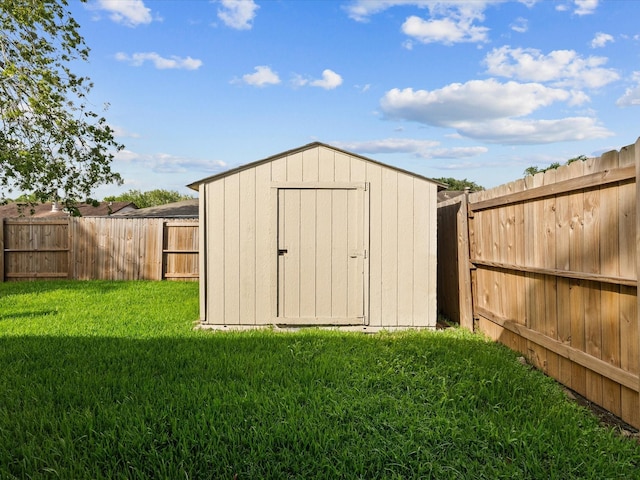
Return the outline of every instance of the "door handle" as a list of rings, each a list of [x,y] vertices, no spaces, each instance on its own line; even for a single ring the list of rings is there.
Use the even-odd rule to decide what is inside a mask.
[[[278,255],[281,256],[282,256],[288,253],[288,250],[286,249],[278,249]]]

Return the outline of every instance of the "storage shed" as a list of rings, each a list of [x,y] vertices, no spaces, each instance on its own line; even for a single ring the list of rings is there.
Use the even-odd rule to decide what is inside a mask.
[[[440,184],[427,178],[319,142],[315,142],[195,182],[188,187],[199,191],[200,213],[200,314],[203,325],[227,327],[270,325],[356,326],[365,330],[436,326],[436,197]]]

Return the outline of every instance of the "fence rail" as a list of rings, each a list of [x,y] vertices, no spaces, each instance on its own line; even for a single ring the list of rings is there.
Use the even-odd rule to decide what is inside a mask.
[[[197,280],[199,276],[198,267],[198,221],[154,218],[80,217],[64,219],[0,219],[0,281],[32,280],[50,278],[121,280]]]
[[[440,310],[464,324],[463,301],[471,294],[473,326],[526,356],[531,363],[562,383],[636,427],[640,427],[640,339],[637,289],[638,285],[636,245],[640,239],[640,213],[637,208],[637,177],[640,170],[640,139],[636,144],[605,154],[601,157],[577,162],[527,178],[441,204],[440,242],[460,243],[458,237],[468,235],[469,251],[459,254],[469,261],[472,289],[445,250],[439,252],[439,267],[455,278],[439,284]],[[453,209],[468,215],[446,213]]]

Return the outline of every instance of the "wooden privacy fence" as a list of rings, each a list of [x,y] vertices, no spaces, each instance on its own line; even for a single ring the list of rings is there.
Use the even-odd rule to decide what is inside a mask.
[[[7,281],[61,278],[85,280],[97,279],[110,280],[160,280],[165,279],[198,280],[198,220],[181,220],[153,218],[80,217],[61,219],[0,219],[0,281]]]
[[[531,363],[562,383],[636,427],[640,427],[640,342],[637,288],[638,284],[636,251],[640,232],[640,216],[636,207],[640,168],[640,138],[637,143],[586,161],[580,161],[486,191],[464,196],[442,205],[438,234],[464,251],[464,232],[468,232],[469,249],[467,254],[459,253],[460,268],[451,263],[455,252],[439,258],[443,275],[457,277],[439,285],[443,290],[459,289],[459,295],[444,290],[439,297],[441,311],[450,313],[464,325],[476,328],[526,356]],[[471,271],[471,291],[464,275],[465,268]]]

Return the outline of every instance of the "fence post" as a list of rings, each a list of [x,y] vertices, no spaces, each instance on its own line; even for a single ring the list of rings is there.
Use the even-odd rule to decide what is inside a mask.
[[[638,309],[636,321],[638,326],[638,335],[636,348],[636,352],[640,350],[640,256],[637,252],[640,251],[640,208],[639,204],[640,194],[640,138],[638,138],[634,147],[636,178],[636,195],[635,200],[636,212],[636,272],[637,288],[636,292]],[[640,379],[639,377],[638,408],[640,410]],[[640,418],[640,411],[639,411],[636,418]]]
[[[464,193],[457,216],[458,273],[459,291],[459,298],[460,326],[473,332],[473,311],[470,256],[469,237],[468,200],[469,191],[466,188]]]

